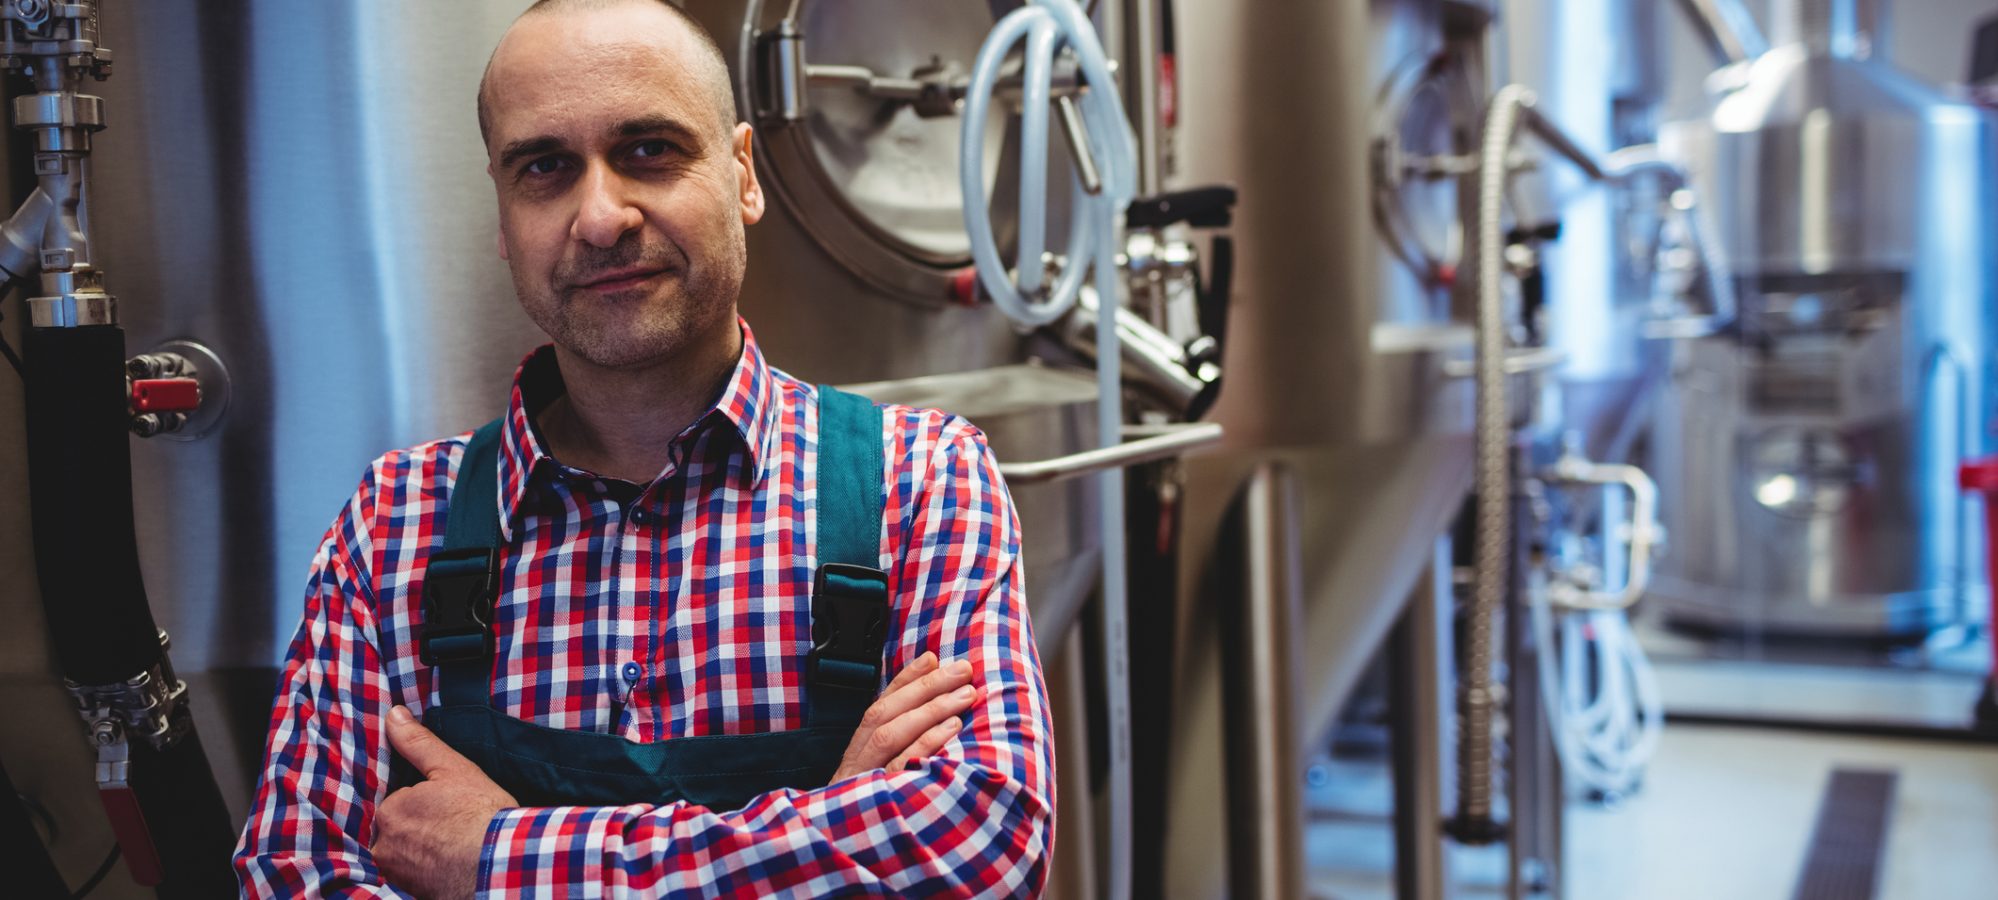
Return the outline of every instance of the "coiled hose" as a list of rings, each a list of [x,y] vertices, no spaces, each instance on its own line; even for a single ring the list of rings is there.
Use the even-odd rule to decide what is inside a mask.
[[[1092,273],[1097,296],[1096,360],[1099,446],[1110,447],[1122,442],[1121,361],[1116,315],[1121,304],[1116,256],[1118,220],[1136,192],[1136,146],[1106,56],[1087,14],[1072,0],[1033,0],[1000,20],[982,46],[971,73],[962,117],[960,175],[966,224],[979,282],[997,306],[1024,329],[1057,321],[1075,305],[1086,274]],[[1131,782],[1126,608],[1127,604],[1123,472],[1113,469],[1098,475],[1103,574],[1101,597],[1109,747],[1109,897],[1124,900],[1131,895]],[[1093,195],[1078,177],[1072,179],[1073,217],[1066,263],[1053,286],[1045,284],[1046,169],[1054,55],[1065,47],[1075,55],[1083,91],[1076,100],[1087,139],[1087,152],[1100,183]],[[982,176],[987,114],[1003,61],[1025,39],[1021,141],[1020,210],[1015,271],[1010,278],[994,238]]]

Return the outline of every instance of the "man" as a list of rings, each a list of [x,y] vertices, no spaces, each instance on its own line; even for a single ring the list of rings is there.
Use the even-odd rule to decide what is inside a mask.
[[[236,862],[248,895],[1021,895],[1040,891],[1051,838],[1053,773],[1044,695],[1022,593],[1016,519],[982,435],[961,419],[812,388],[767,365],[734,308],[746,263],[744,232],[763,212],[748,125],[736,123],[726,69],[710,37],[664,0],[542,0],[517,21],[495,50],[480,92],[480,118],[500,210],[499,244],[526,312],[554,341],[522,363],[505,417],[481,430],[376,459],[320,546],[274,710],[267,760]]]

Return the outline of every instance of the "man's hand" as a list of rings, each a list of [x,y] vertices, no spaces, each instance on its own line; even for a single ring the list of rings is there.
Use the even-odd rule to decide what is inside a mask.
[[[485,832],[495,813],[518,804],[513,797],[411,716],[404,707],[395,706],[388,717],[388,736],[392,747],[421,772],[427,780],[390,794],[376,810],[371,852],[387,881],[426,900],[453,900],[473,897]]]
[[[973,705],[979,692],[970,685],[972,670],[968,662],[961,660],[940,667],[936,654],[926,652],[898,674],[880,697],[866,711],[833,778],[834,782],[877,768],[899,771],[908,760],[935,754],[962,726],[958,716]]]

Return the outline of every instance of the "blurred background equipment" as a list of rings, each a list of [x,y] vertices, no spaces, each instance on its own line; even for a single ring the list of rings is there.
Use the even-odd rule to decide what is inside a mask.
[[[967,416],[990,438],[1022,518],[1028,597],[1058,733],[1059,842],[1047,893],[1060,897],[1354,897],[1767,896],[1823,881],[1822,860],[1873,859],[1869,885],[1888,895],[1953,896],[1998,877],[1998,860],[1946,849],[1998,838],[1986,566],[1987,457],[1998,451],[1998,149],[1994,26],[1976,0],[1901,5],[1891,38],[1885,0],[1443,0],[1238,4],[1151,0],[687,0],[724,49],[771,208],[751,230],[742,308],[772,362],[803,378]],[[15,139],[3,148],[14,217],[0,232],[0,263],[25,298],[5,333],[26,387],[0,392],[0,554],[15,590],[0,595],[0,850],[39,894],[213,896],[258,767],[277,664],[297,620],[301,577],[324,526],[369,458],[490,419],[513,367],[541,338],[513,306],[471,109],[487,52],[526,2],[0,1]]]
[[[1710,115],[1666,127],[1667,152],[1684,161],[1711,207],[1719,242],[1731,261],[1741,309],[1728,329],[1678,344],[1651,445],[1673,545],[1652,595],[1671,618],[1730,629],[1851,636],[1919,637],[1967,619],[1978,593],[1983,553],[1979,527],[1951,480],[1958,463],[1992,450],[1994,309],[1990,301],[1998,274],[1998,185],[1994,185],[1992,119],[1987,113],[1901,71],[1884,59],[1890,4],[1873,0],[1783,0],[1770,16],[1772,47],[1757,55],[1729,54],[1708,81],[1717,91]]]

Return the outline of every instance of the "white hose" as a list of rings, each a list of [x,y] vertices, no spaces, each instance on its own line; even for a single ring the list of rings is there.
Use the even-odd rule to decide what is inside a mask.
[[[1116,315],[1122,304],[1116,257],[1119,220],[1136,191],[1137,147],[1103,48],[1087,16],[1073,0],[1034,0],[999,21],[981,48],[967,88],[961,130],[960,175],[967,230],[980,284],[1001,310],[1023,328],[1049,325],[1074,307],[1086,273],[1093,273],[1097,302],[1096,354],[1099,446],[1110,447],[1122,442],[1121,361]],[[1116,468],[1098,475],[1103,572],[1101,593],[1110,758],[1108,796],[1109,898],[1129,900],[1131,888],[1131,762],[1126,612],[1127,600],[1123,471]],[[1073,216],[1067,259],[1054,286],[1044,286],[1047,142],[1053,58],[1064,46],[1074,54],[1083,91],[1077,100],[1100,190],[1092,196],[1072,177]],[[1015,273],[1009,277],[994,238],[983,180],[987,114],[1002,62],[1022,38],[1026,41],[1022,105],[1020,203]]]
[[[1543,702],[1565,773],[1583,786],[1607,794],[1628,794],[1638,786],[1644,769],[1655,752],[1664,726],[1664,709],[1656,675],[1622,611],[1586,611],[1561,613],[1560,638],[1556,643],[1551,609],[1544,591],[1535,591],[1531,608]]]
[[[1083,11],[1071,0],[1033,0],[1000,20],[983,45],[970,74],[961,126],[960,181],[970,247],[980,284],[1004,313],[1025,328],[1052,324],[1072,307],[1099,248],[1107,248],[1101,257],[1114,263],[1116,218],[1135,194],[1136,146],[1102,47]],[[1077,213],[1069,240],[1066,265],[1052,288],[1044,284],[1043,254],[1046,248],[1047,158],[1052,65],[1055,53],[1064,46],[1075,53],[1087,91],[1077,98],[1103,189],[1096,196],[1087,195],[1079,180],[1072,179],[1073,205]],[[1017,248],[1012,275],[1001,258],[989,215],[983,164],[988,113],[999,71],[1014,44],[1027,43],[1023,79]],[[1108,227],[1093,222],[1092,210],[1110,215]]]

